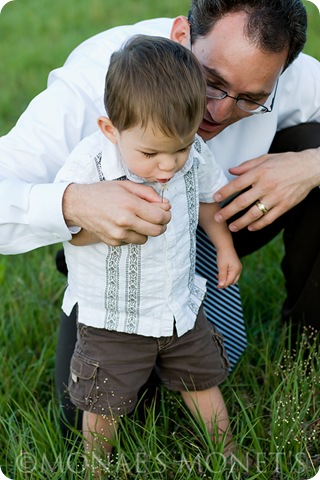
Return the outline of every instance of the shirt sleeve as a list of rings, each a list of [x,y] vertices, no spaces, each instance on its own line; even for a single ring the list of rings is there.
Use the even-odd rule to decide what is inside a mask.
[[[76,75],[71,73],[71,66],[64,67],[53,77],[48,88],[32,101],[15,126],[7,135],[0,138],[0,254],[22,253],[42,246],[69,240],[71,236],[62,214],[62,198],[68,183],[52,184],[56,174],[65,161],[69,153],[82,138],[97,129],[96,120],[99,114],[103,113],[102,106],[103,85],[106,66],[101,67],[100,77],[95,67],[96,76],[87,89],[86,84],[91,81],[87,74],[85,82],[80,70],[84,65],[76,70]],[[102,98],[97,98],[98,90]],[[77,74],[80,80],[74,78]]]
[[[197,136],[193,147],[197,153],[195,155],[199,162],[198,173],[199,197],[199,201],[205,203],[214,203],[213,194],[220,188],[228,183],[227,179],[220,165],[217,163],[213,154],[203,140],[198,136]]]
[[[72,151],[63,165],[58,172],[54,180],[54,183],[74,183],[89,184],[99,182],[99,176],[95,161],[95,157],[101,156],[102,147],[101,143],[102,137],[100,130],[84,138]]]
[[[89,124],[96,126],[95,120],[98,115],[93,106],[86,103],[86,97],[62,81],[57,81],[32,102],[17,124],[9,134],[0,139],[0,202],[1,206],[0,221],[0,253],[4,254],[13,253],[22,253],[38,247],[70,239],[70,233],[64,221],[62,213],[62,200],[65,189],[68,184],[52,185],[55,174],[66,158],[70,150],[81,138],[83,134],[82,125]]]
[[[277,130],[281,130],[301,123],[312,122],[320,122],[320,62],[308,55],[304,54],[300,54],[299,56],[280,77],[281,82],[279,82],[280,88],[278,102],[279,102]]]

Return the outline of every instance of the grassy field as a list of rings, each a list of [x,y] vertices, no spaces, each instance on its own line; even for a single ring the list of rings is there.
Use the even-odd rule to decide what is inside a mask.
[[[117,455],[107,467],[113,479],[229,479],[302,480],[314,477],[320,461],[320,373],[317,364],[319,353],[312,347],[307,359],[303,346],[293,359],[284,348],[285,333],[279,323],[281,304],[284,297],[283,280],[278,266],[282,255],[280,240],[276,239],[267,247],[245,260],[241,285],[250,346],[222,388],[229,409],[236,440],[243,452],[242,460],[235,458],[232,467],[225,465],[223,457],[202,428],[186,412],[178,396],[160,390],[160,402],[150,407],[144,424],[134,416],[124,420],[116,440]],[[0,317],[0,468],[10,479],[70,480],[83,478],[83,460],[76,432],[69,444],[61,439],[58,426],[58,410],[54,397],[53,375],[59,314],[65,280],[54,268],[55,246],[16,256],[0,257],[0,278],[1,292]],[[118,1],[106,0],[15,0],[4,7],[0,16],[0,135],[7,132],[35,94],[45,88],[48,71],[61,65],[72,48],[89,36],[116,25],[134,22],[144,18],[186,14],[189,0]],[[309,16],[309,38],[306,51],[319,57],[320,16],[315,6],[306,0]],[[249,469],[246,460],[247,453],[253,463]]]

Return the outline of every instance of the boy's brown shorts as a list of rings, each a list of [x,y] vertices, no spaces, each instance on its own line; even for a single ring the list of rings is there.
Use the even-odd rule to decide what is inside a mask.
[[[146,382],[154,367],[163,384],[169,389],[176,391],[186,391],[205,390],[221,383],[228,375],[229,363],[221,335],[206,318],[202,307],[198,315],[194,328],[178,338],[175,332],[173,336],[157,338],[93,328],[82,324],[78,324],[78,338],[74,354],[72,358],[69,385],[69,391],[72,402],[81,409],[99,414],[109,414],[120,415],[131,412],[135,407],[139,390]]]

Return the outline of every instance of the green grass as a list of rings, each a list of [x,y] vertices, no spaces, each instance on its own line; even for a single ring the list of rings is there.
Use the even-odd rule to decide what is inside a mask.
[[[303,346],[293,359],[284,349],[284,333],[279,322],[281,305],[284,295],[283,279],[279,267],[282,251],[280,238],[245,260],[241,285],[250,346],[222,388],[228,407],[236,440],[243,452],[243,465],[235,459],[232,467],[225,465],[217,445],[213,445],[204,428],[192,419],[176,394],[159,391],[159,402],[149,408],[145,423],[134,416],[123,419],[116,442],[116,455],[107,467],[115,479],[236,479],[282,480],[311,478],[319,467],[320,392],[320,374],[316,364],[319,353],[312,348],[307,361]],[[55,246],[17,256],[0,257],[0,283],[1,289],[0,324],[0,466],[8,477],[16,480],[81,479],[84,460],[80,447],[80,435],[76,433],[69,443],[62,441],[58,426],[58,408],[54,398],[54,384],[53,377],[59,312],[65,280],[54,268]],[[81,41],[93,34],[113,26],[159,16],[173,16],[187,12],[189,2],[185,0],[121,1],[107,0],[15,0],[4,7],[0,17],[0,113],[0,133],[8,131],[34,95],[45,87],[48,71],[62,64],[69,52]],[[306,1],[310,17],[310,37],[306,50],[316,56],[318,52],[320,17],[315,6]],[[245,461],[246,454],[250,454],[252,465],[249,470]]]

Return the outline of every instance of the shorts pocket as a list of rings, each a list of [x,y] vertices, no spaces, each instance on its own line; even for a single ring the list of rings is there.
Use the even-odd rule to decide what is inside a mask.
[[[215,343],[222,359],[223,365],[226,369],[230,369],[230,363],[227,352],[224,345],[224,339],[222,334],[214,327],[212,327],[211,331],[213,340]]]
[[[79,406],[84,405],[89,406],[94,404],[97,399],[97,375],[99,367],[99,363],[84,356],[76,352],[75,352],[71,360],[70,371],[70,375],[68,388],[71,399]]]

